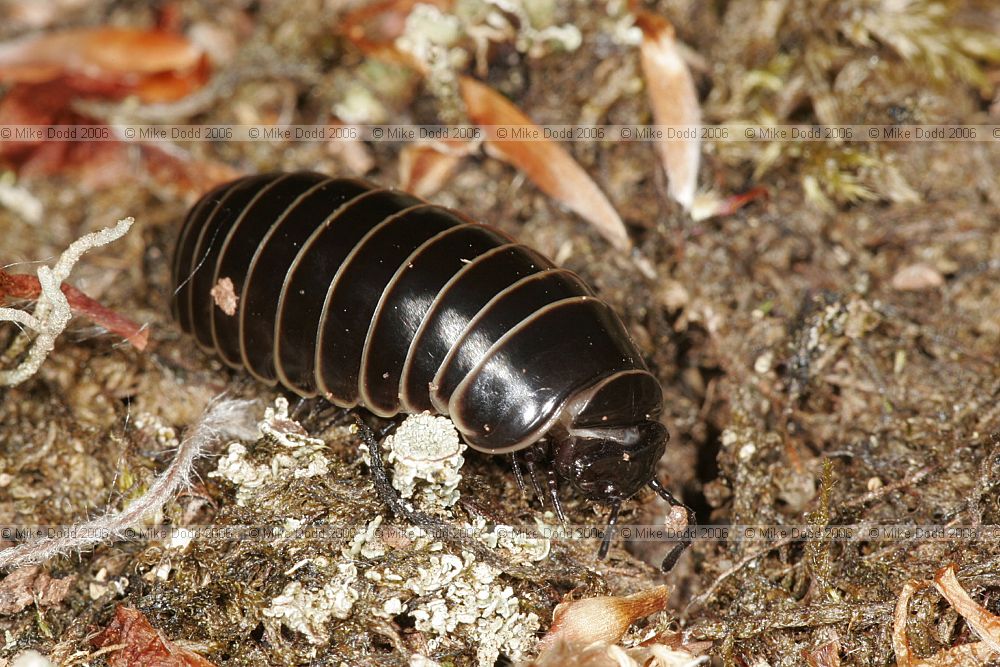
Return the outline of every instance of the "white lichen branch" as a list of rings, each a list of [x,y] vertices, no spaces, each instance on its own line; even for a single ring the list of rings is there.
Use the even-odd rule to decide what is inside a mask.
[[[37,275],[41,291],[33,314],[10,308],[0,308],[0,321],[10,321],[21,325],[35,332],[36,336],[26,357],[16,368],[0,371],[0,386],[12,386],[20,384],[35,374],[54,347],[56,338],[64,331],[72,316],[70,304],[62,291],[61,286],[83,254],[91,249],[109,244],[125,235],[134,223],[134,219],[130,217],[118,221],[117,225],[85,235],[73,242],[61,255],[53,267],[43,266],[38,268]]]
[[[195,461],[211,447],[225,438],[251,439],[257,436],[252,424],[252,410],[257,402],[250,400],[222,399],[211,404],[198,423],[191,427],[179,446],[176,456],[167,469],[157,477],[144,494],[120,512],[107,514],[75,526],[65,536],[43,539],[23,544],[0,551],[0,569],[11,568],[41,562],[58,555],[81,550],[106,541],[127,537],[127,530],[135,526],[145,517],[157,511],[181,489],[189,485]]]

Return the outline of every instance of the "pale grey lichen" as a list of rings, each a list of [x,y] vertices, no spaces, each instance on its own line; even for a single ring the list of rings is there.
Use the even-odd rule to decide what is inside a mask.
[[[496,525],[490,530],[486,532],[486,521],[481,517],[476,517],[471,525],[467,525],[479,538],[483,542],[492,548],[501,548],[508,552],[511,558],[521,562],[528,561],[535,562],[543,560],[550,554],[551,542],[548,538],[529,536],[525,531],[515,530],[513,527],[501,524]],[[539,520],[539,527],[544,527],[543,523]]]
[[[371,90],[359,81],[352,81],[345,86],[342,100],[333,105],[333,113],[342,121],[349,124],[374,124],[386,122],[389,115],[385,107]]]
[[[462,36],[462,27],[460,19],[455,15],[443,13],[438,7],[428,4],[417,4],[407,16],[403,33],[397,40],[396,45],[403,50],[424,59],[430,56],[427,50],[434,45],[449,47],[455,44]]]
[[[49,660],[49,658],[35,650],[27,650],[15,656],[8,667],[55,667],[55,663]]]
[[[401,424],[394,434],[386,438],[383,446],[387,450],[386,461],[393,469],[392,483],[402,498],[413,500],[417,506],[431,511],[451,507],[459,498],[458,486],[462,478],[459,471],[464,462],[462,454],[467,447],[460,441],[453,424],[446,418],[425,413],[410,416]]]
[[[575,51],[582,43],[582,33],[575,24],[553,25],[552,18],[554,6],[546,0],[528,3],[505,0],[474,1],[464,3],[452,12],[446,12],[431,4],[417,4],[407,16],[403,32],[395,41],[395,47],[422,65],[427,89],[445,105],[439,112],[445,118],[456,111],[458,74],[467,69],[471,59],[475,59],[477,70],[484,74],[488,65],[488,54],[492,44],[512,44],[517,51],[536,59],[554,51]]]
[[[446,637],[460,635],[476,646],[480,665],[492,665],[501,652],[514,660],[522,660],[534,646],[539,620],[535,614],[523,612],[512,588],[498,583],[502,572],[486,563],[477,561],[474,554],[464,550],[460,556],[445,551],[443,543],[434,540],[418,527],[407,527],[407,549],[422,556],[415,567],[404,576],[385,567],[374,566],[365,571],[364,578],[396,593],[370,611],[375,617],[392,618],[404,612],[413,618],[416,629],[432,635],[427,647],[435,651]],[[464,448],[453,425],[447,418],[424,414],[410,416],[382,446],[389,451],[384,459],[392,466],[392,483],[402,497],[427,510],[447,515],[460,496],[458,489]],[[490,548],[505,551],[504,557],[533,562],[547,558],[550,547],[549,539],[533,536],[504,525],[488,528],[485,519],[478,517],[455,528],[474,536]],[[344,552],[345,557],[377,557],[385,553],[386,546],[379,536],[382,518],[377,516],[363,530],[359,530]]]
[[[521,612],[519,599],[515,596],[511,587],[495,583],[500,572],[486,563],[476,562],[472,554],[465,552],[462,559],[449,554],[430,558],[430,568],[420,570],[419,576],[406,580],[405,586],[418,595],[420,600],[409,612],[418,630],[436,635],[427,643],[431,649],[437,648],[443,638],[457,633],[466,635],[477,647],[477,658],[480,665],[493,665],[501,652],[516,661],[524,658],[534,645],[539,623],[538,615]]]
[[[413,574],[405,579],[384,569],[376,579],[387,587],[398,586],[399,594],[388,599],[372,614],[390,619],[406,611],[417,629],[432,636],[428,642],[428,649],[436,650],[446,637],[461,635],[476,646],[480,665],[493,665],[501,652],[515,660],[523,659],[534,646],[539,620],[535,614],[521,611],[520,602],[511,588],[497,582],[501,572],[490,565],[477,561],[472,553],[463,552],[461,557],[453,554],[431,552]]]
[[[247,448],[240,443],[233,442],[229,446],[226,455],[219,458],[216,469],[208,473],[208,477],[216,477],[224,479],[237,486],[236,497],[236,505],[243,506],[270,480],[271,474],[270,467],[262,464],[253,464],[246,460]]]
[[[257,425],[260,436],[271,438],[285,448],[265,463],[254,463],[247,459],[248,449],[240,443],[230,443],[226,454],[219,459],[216,469],[210,472],[208,476],[224,479],[235,485],[237,505],[244,506],[266,486],[277,480],[291,478],[309,478],[327,474],[329,470],[329,461],[323,452],[326,446],[323,440],[310,437],[302,426],[288,417],[288,400],[279,396],[272,407],[266,408],[264,418]]]
[[[177,448],[180,443],[175,429],[171,426],[167,424],[158,416],[150,413],[140,412],[133,417],[132,422],[133,427],[139,431],[151,433],[154,438],[157,445],[161,450],[168,450]]]
[[[358,532],[352,540],[350,546],[343,550],[345,557],[355,557],[360,556],[367,559],[374,559],[385,555],[386,551],[385,546],[377,536],[377,532],[383,520],[383,516],[379,515],[369,522],[364,530]]]
[[[535,58],[541,57],[555,50],[570,52],[577,50],[582,43],[582,34],[577,26],[572,23],[557,25],[550,24],[552,10],[537,3],[533,4],[509,0],[487,0],[486,4],[494,6],[487,16],[487,23],[498,27],[508,25],[514,34],[514,45],[517,50]],[[507,15],[515,17],[516,21],[512,22]]]
[[[436,7],[426,4],[417,4],[407,17],[403,33],[396,39],[395,46],[402,52],[410,54],[415,60],[425,66],[425,77],[428,90],[439,99],[455,99],[457,91],[457,72],[463,69],[468,61],[468,55],[464,50],[454,45],[463,33],[461,22],[456,16],[444,13]]]
[[[353,607],[360,597],[359,591],[351,585],[357,581],[358,571],[352,562],[337,563],[337,574],[321,588],[308,588],[298,581],[290,581],[262,612],[265,616],[274,619],[290,629],[302,633],[311,644],[322,644],[328,639],[325,630],[327,622],[334,618],[345,619],[349,617]],[[325,567],[329,563],[323,558],[318,558],[313,563],[318,567]]]

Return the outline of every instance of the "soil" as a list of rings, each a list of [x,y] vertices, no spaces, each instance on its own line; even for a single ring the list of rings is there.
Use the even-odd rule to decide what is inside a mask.
[[[621,315],[663,386],[670,442],[659,471],[664,485],[694,508],[701,524],[845,526],[998,524],[1000,281],[1000,153],[992,142],[705,142],[700,187],[729,196],[761,185],[768,194],[731,214],[696,222],[669,197],[654,145],[594,140],[563,144],[609,197],[656,276],[649,277],[584,221],[541,192],[519,170],[478,151],[430,199],[498,226],[583,276]],[[151,344],[141,352],[77,319],[34,379],[3,391],[0,407],[0,524],[67,524],[127,505],[164,469],[173,455],[154,434],[160,424],[182,432],[220,392],[272,402],[276,394],[197,348],[169,317],[169,260],[181,220],[203,186],[154,175],[140,155],[124,152],[124,177],[94,187],[86,164],[38,175],[9,164],[11,182],[42,204],[45,215],[34,223],[0,205],[0,261],[13,271],[32,272],[31,262],[57,256],[73,239],[129,215],[138,222],[125,239],[86,256],[70,281],[93,297],[151,328]],[[554,545],[543,581],[501,575],[546,630],[555,606],[568,595],[628,594],[666,582],[674,587],[667,611],[640,622],[635,637],[652,628],[682,628],[687,642],[709,641],[711,659],[725,665],[802,665],[815,650],[836,640],[841,665],[893,665],[893,611],[902,587],[954,562],[964,588],[991,613],[1000,612],[1000,543],[988,540],[768,540],[697,540],[670,574],[659,573],[656,545],[618,542],[602,563],[589,544]],[[876,4],[862,0],[782,2],[666,0],[645,8],[670,19],[691,54],[705,122],[994,124],[999,51],[960,52],[960,30],[997,32],[1000,8],[986,2],[945,2],[940,16],[918,1],[908,10],[930,22],[919,38],[892,24],[866,41],[851,38],[844,27]],[[156,541],[114,542],[46,562],[50,577],[76,577],[63,600],[0,616],[0,661],[32,647],[67,665],[122,603],[141,610],[158,630],[219,665],[406,664],[428,641],[407,619],[358,614],[330,622],[325,644],[265,622],[260,612],[283,589],[290,567],[328,547],[208,541],[174,552]],[[461,113],[461,101],[403,66],[381,63],[336,30],[348,10],[340,2],[214,3],[182,0],[167,3],[173,24],[231,48],[198,105],[165,106],[165,121],[187,123],[328,122],[353,91],[364,90],[394,123],[444,122]],[[462,72],[480,76],[540,123],[651,123],[636,46],[613,36],[627,8],[553,1],[534,3],[550,25],[573,25],[583,38],[578,48],[522,52],[513,38],[490,44],[484,77],[471,56]],[[216,462],[201,461],[198,481],[150,520],[239,526],[296,518],[328,522],[385,514],[358,453],[359,442],[315,402],[298,406],[303,427],[328,441],[329,475],[277,483],[252,507],[237,506],[232,486],[207,475]],[[237,172],[306,168],[397,186],[401,144],[374,143],[353,147],[371,158],[370,171],[321,142],[179,142],[186,165],[227,165]],[[457,517],[481,513],[507,524],[528,523],[543,509],[517,490],[508,461],[467,452]],[[915,595],[907,628],[914,654],[926,657],[971,639],[969,626],[930,587]],[[137,2],[65,2],[43,29],[99,25],[150,27],[164,15]],[[426,654],[443,664],[476,664],[476,646],[458,634]],[[102,121],[142,118],[143,104],[92,101],[76,109]],[[645,493],[629,505],[622,522],[654,523],[664,515],[662,502]],[[584,500],[570,497],[566,508],[574,524],[600,521]],[[915,39],[916,55],[905,59],[892,46],[893,33]],[[0,21],[0,43],[31,32],[30,26]],[[384,603],[377,586],[367,586],[358,608]],[[252,454],[264,461],[276,445],[261,439]],[[944,54],[934,69],[923,56],[938,44]],[[18,335],[10,326],[0,330],[4,346]]]

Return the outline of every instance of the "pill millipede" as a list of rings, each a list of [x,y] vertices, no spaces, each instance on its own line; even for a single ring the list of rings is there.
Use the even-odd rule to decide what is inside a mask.
[[[619,317],[579,277],[497,229],[411,195],[355,179],[329,177],[315,172],[253,174],[216,187],[191,207],[178,238],[172,268],[174,317],[202,348],[269,385],[280,384],[301,397],[321,396],[340,407],[360,406],[381,417],[428,411],[449,417],[472,449],[491,454],[510,454],[519,485],[523,488],[522,464],[541,498],[540,473],[559,518],[565,519],[557,490],[562,479],[589,500],[612,507],[598,556],[605,557],[623,501],[647,486],[694,521],[692,512],[665,489],[654,474],[670,435],[660,422],[663,394]],[[665,571],[671,568],[688,542],[680,540],[662,562]],[[220,305],[220,289],[229,294],[231,308]]]

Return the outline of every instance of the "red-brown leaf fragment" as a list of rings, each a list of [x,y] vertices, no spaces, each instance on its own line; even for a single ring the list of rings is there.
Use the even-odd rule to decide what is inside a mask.
[[[97,136],[107,136],[107,141],[40,140],[0,142],[0,163],[14,167],[21,177],[43,176],[70,171],[85,186],[96,188],[136,174],[134,152],[102,124],[73,110],[72,103],[81,98],[119,99],[132,94],[147,102],[166,102],[180,99],[203,85],[209,76],[209,63],[201,48],[178,35],[162,31],[102,27],[61,31],[0,44],[0,83],[14,83],[0,101],[0,125],[74,125],[95,127]],[[139,157],[145,170],[154,174],[165,171],[169,178],[179,174],[178,183],[189,190],[189,181],[198,180],[200,188],[206,186],[198,171],[212,171],[155,146],[140,146]]]
[[[400,180],[401,188],[420,197],[428,197],[439,191],[450,179],[463,158],[471,153],[476,144],[459,140],[427,142],[404,146],[400,154]]]
[[[950,564],[935,573],[934,584],[937,589],[976,632],[987,645],[995,652],[1000,653],[1000,617],[993,614],[972,599],[959,582],[956,576],[954,564]]]
[[[64,78],[70,88],[100,85],[121,87],[121,93],[134,92],[147,102],[179,99],[204,83],[207,76],[207,66],[200,48],[181,36],[161,31],[105,27],[72,29],[33,36],[0,45],[0,81],[7,83],[42,83]]]
[[[88,318],[95,324],[127,340],[138,350],[143,350],[148,342],[148,329],[136,323],[88,296],[80,290],[63,282],[61,289],[74,313]],[[22,274],[12,274],[0,269],[0,303],[6,298],[35,300],[41,295],[41,287],[36,276]]]
[[[527,141],[486,139],[485,143],[489,153],[521,170],[543,192],[562,203],[588,221],[617,249],[627,251],[632,246],[625,227],[617,212],[604,194],[579,164],[559,144],[547,139]],[[540,130],[521,110],[492,88],[472,78],[461,77],[460,90],[470,118],[476,125],[528,126]]]
[[[689,212],[694,204],[700,160],[700,138],[701,110],[693,79],[676,41],[674,28],[665,18],[643,11],[637,11],[636,22],[643,32],[643,40],[640,51],[642,68],[654,120],[660,126],[682,126],[695,132],[693,138],[675,139],[661,139],[656,145],[665,171],[668,177],[668,193]]]
[[[213,663],[193,652],[177,646],[154,628],[140,611],[120,605],[115,609],[115,616],[107,628],[91,639],[91,643],[97,648],[120,645],[124,646],[107,654],[107,661],[111,667],[215,667]]]
[[[65,598],[76,576],[70,576],[60,579],[53,579],[37,565],[16,569],[0,582],[0,615],[16,614],[36,602],[40,608],[57,604]]]

